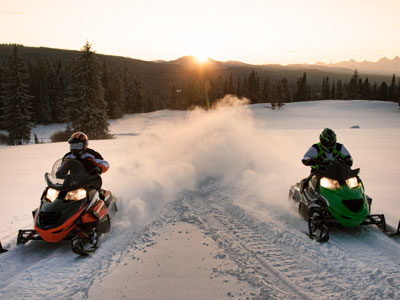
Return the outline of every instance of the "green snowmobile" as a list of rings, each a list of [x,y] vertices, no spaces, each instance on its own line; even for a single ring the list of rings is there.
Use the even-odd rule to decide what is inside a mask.
[[[370,214],[372,199],[365,194],[364,186],[361,180],[358,176],[360,169],[352,169],[346,164],[338,162],[331,162],[326,167],[322,167],[318,169],[314,169],[309,177],[292,186],[289,192],[289,197],[296,205],[303,218],[308,221],[309,237],[323,243],[329,239],[329,226],[336,225],[340,225],[344,227],[355,227],[363,225],[375,224],[385,232],[387,231],[386,221],[383,214]],[[396,233],[392,234],[398,234],[399,228]]]

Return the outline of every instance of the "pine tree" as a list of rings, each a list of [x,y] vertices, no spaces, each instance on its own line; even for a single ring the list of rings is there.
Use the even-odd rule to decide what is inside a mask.
[[[337,83],[336,94],[336,98],[339,99],[343,99],[343,85],[341,80],[338,80]]]
[[[330,99],[336,99],[336,91],[335,84],[334,82],[332,83],[331,94]]]
[[[141,80],[136,76],[134,76],[133,83],[134,90],[133,91],[134,94],[135,108],[133,112],[136,113],[140,113],[152,111],[148,107],[146,111],[146,103]]]
[[[361,89],[360,94],[361,92],[361,98],[367,100],[371,99],[371,86],[367,77],[361,85]]]
[[[266,103],[270,103],[270,82],[268,77],[266,77],[266,79],[264,81],[262,93],[262,102]]]
[[[49,95],[51,103],[51,112],[52,120],[57,123],[63,122],[67,122],[67,116],[65,112],[65,103],[64,101],[65,95],[64,91],[65,89],[63,81],[63,75],[61,65],[56,65],[55,67],[56,69],[51,71],[49,75]]]
[[[350,81],[347,87],[347,95],[348,99],[359,99],[361,96],[361,79],[359,75],[357,70],[355,70],[354,74],[350,80]]]
[[[377,83],[375,82],[372,89],[371,95],[371,99],[375,100],[378,99],[379,95],[378,94],[378,90]]]
[[[248,80],[248,97],[251,101],[253,103],[258,103],[259,101],[259,84],[258,77],[255,72],[254,69],[250,74]]]
[[[82,131],[86,133],[90,139],[100,139],[109,137],[107,117],[107,104],[104,99],[104,90],[101,81],[100,67],[95,54],[91,49],[91,46],[88,41],[81,50],[80,56],[75,62],[73,69],[73,76],[71,84],[69,88],[69,95],[67,100],[69,105],[68,114],[69,123],[66,129],[72,131]]]
[[[388,86],[386,82],[382,82],[382,83],[379,88],[378,93],[378,100],[382,100],[384,101],[388,100],[388,90],[389,90]]]
[[[278,108],[281,108],[285,103],[289,102],[290,97],[289,92],[288,86],[288,82],[285,78],[277,83],[277,102]]]
[[[243,94],[240,78],[237,79],[237,80],[237,83],[236,94],[240,99],[243,95]]]
[[[124,103],[125,103],[124,112],[129,114],[134,112],[135,110],[136,103],[135,102],[134,79],[133,81],[134,75],[130,73],[126,68],[123,73],[123,82],[124,98],[125,96]]]
[[[297,90],[296,88],[295,100],[298,101],[306,101],[310,99],[309,91],[309,87],[307,81],[307,74],[303,72],[303,76],[298,79],[296,85]]]
[[[104,64],[103,66],[102,83],[105,93],[104,99],[107,103],[108,111],[108,116],[112,119],[117,119],[122,117],[124,113],[125,105],[125,91],[122,76],[119,71],[109,71]]]
[[[29,93],[29,74],[23,61],[19,55],[17,46],[15,44],[13,47],[12,53],[7,60],[4,72],[4,115],[5,127],[9,134],[9,143],[13,145],[18,144],[29,143],[31,131],[31,117],[30,104],[32,97]]]
[[[389,87],[388,92],[388,100],[393,101],[397,101],[397,92],[396,81],[395,74],[393,74],[391,84]]]
[[[5,63],[1,64],[0,65],[0,129],[3,130],[5,129],[4,122],[4,88],[3,90],[4,82],[4,76]]]
[[[399,106],[400,106],[400,79],[399,79],[397,88],[396,97],[396,101],[397,101],[399,102]]]
[[[325,100],[330,99],[331,93],[330,88],[329,77],[324,77],[322,85],[322,89],[321,94],[322,92],[322,99],[324,99]]]

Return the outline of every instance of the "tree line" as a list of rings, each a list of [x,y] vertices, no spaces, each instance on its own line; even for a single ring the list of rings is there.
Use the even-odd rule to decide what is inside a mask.
[[[232,72],[226,80],[222,75],[212,76],[208,76],[203,74],[188,81],[182,88],[178,88],[174,85],[171,87],[169,97],[169,108],[185,110],[194,107],[210,108],[217,100],[222,98],[228,94],[234,95],[240,98],[244,97],[249,99],[253,103],[271,103],[271,108],[280,107],[285,103],[292,101],[292,92],[289,87],[288,82],[285,78],[272,83],[267,76],[262,81],[255,71],[251,71],[247,77],[242,77],[234,80]]]
[[[229,94],[247,98],[253,103],[271,103],[271,108],[280,107],[289,102],[331,99],[372,99],[394,101],[400,101],[400,81],[393,75],[390,85],[383,81],[380,85],[370,83],[368,78],[362,79],[356,70],[349,82],[336,81],[331,83],[329,77],[324,77],[320,89],[313,91],[305,73],[291,86],[286,78],[271,81],[268,76],[261,78],[254,69],[247,75],[234,76],[216,72],[193,72],[182,85],[170,84],[169,97],[162,102],[144,89],[141,79],[130,69],[107,65],[105,61],[100,61],[88,41],[74,60],[69,61],[40,59],[35,61],[24,60],[19,53],[19,46],[13,45],[11,53],[0,65],[0,129],[8,131],[8,136],[2,138],[12,145],[30,143],[32,125],[37,124],[66,123],[65,136],[77,130],[86,132],[91,139],[109,138],[108,119],[117,119],[128,113],[143,113],[165,108],[185,110],[195,106],[210,108],[218,100]]]
[[[394,73],[389,86],[384,80],[379,86],[375,81],[372,85],[368,78],[362,79],[357,70],[356,70],[348,83],[344,83],[340,80],[331,83],[328,77],[324,77],[322,82],[321,91],[319,95],[321,100],[328,99],[336,99],[349,100],[353,99],[372,100],[392,101],[396,102],[400,102],[400,79],[396,84],[396,77]]]
[[[343,82],[340,80],[331,83],[328,76],[323,78],[320,90],[312,90],[311,85],[308,83],[306,71],[302,76],[298,78],[295,85],[290,86],[288,82],[285,78],[271,83],[267,75],[263,80],[254,70],[249,75],[234,80],[231,73],[229,77],[225,79],[220,75],[214,77],[205,75],[196,77],[188,82],[182,89],[178,89],[174,84],[171,88],[169,99],[169,108],[176,109],[188,109],[194,106],[209,107],[217,100],[222,98],[227,94],[231,94],[240,98],[245,97],[249,99],[252,103],[271,103],[271,108],[282,107],[284,103],[292,102],[316,100],[336,99],[341,100],[378,100],[400,102],[400,80],[396,82],[396,75],[392,76],[391,84],[389,86],[384,80],[379,86],[376,82],[372,85],[368,78],[362,79],[356,70],[349,82]]]

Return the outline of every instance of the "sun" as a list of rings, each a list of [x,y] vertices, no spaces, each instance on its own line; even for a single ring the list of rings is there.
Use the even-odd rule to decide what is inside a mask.
[[[210,58],[205,55],[199,54],[194,56],[196,60],[199,64],[203,64],[207,62],[209,59]]]

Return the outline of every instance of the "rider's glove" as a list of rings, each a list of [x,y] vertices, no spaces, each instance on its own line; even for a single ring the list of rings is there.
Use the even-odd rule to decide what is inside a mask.
[[[99,174],[99,176],[102,172],[102,169],[101,168],[97,166],[98,167],[93,167],[95,168],[91,169],[89,173],[93,175]]]
[[[314,165],[318,165],[320,162],[319,160],[312,158],[309,159],[304,161],[303,161],[305,165],[310,166]]]

